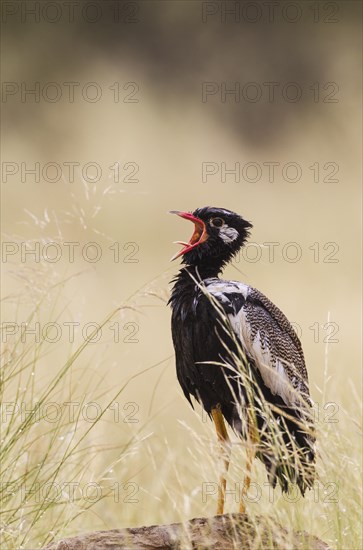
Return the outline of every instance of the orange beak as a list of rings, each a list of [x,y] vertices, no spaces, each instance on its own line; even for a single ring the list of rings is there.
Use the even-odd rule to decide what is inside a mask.
[[[204,242],[208,239],[208,235],[206,229],[205,223],[200,219],[194,216],[190,213],[181,211],[170,211],[171,214],[175,214],[194,223],[194,231],[189,241],[190,242],[176,241],[177,244],[183,245],[183,248],[176,254],[172,257],[170,261],[171,261],[185,254],[195,248],[200,244]]]

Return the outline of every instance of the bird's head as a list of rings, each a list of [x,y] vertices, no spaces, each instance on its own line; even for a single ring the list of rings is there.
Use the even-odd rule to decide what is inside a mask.
[[[177,241],[178,245],[182,243],[183,247],[171,260],[183,256],[183,263],[193,266],[207,265],[214,266],[219,269],[233,257],[244,244],[249,235],[249,230],[253,225],[244,219],[239,215],[231,211],[226,209],[208,206],[196,209],[193,213],[178,211],[170,211],[175,214],[194,223],[194,231],[189,242]]]

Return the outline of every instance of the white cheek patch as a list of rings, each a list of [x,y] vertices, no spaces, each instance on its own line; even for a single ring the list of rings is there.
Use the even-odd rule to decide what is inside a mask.
[[[220,236],[224,242],[228,243],[232,242],[237,239],[237,238],[239,234],[237,230],[228,226],[229,225],[224,225],[224,226],[220,228],[219,233]]]

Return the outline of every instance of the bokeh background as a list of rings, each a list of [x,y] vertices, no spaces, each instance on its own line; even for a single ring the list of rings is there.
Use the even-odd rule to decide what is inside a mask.
[[[178,269],[178,262],[168,263],[178,246],[171,242],[189,238],[192,227],[167,213],[170,209],[191,210],[208,204],[235,210],[253,223],[252,246],[226,269],[226,277],[242,280],[262,290],[295,322],[305,350],[312,395],[324,417],[333,413],[339,424],[322,423],[326,430],[340,430],[344,418],[357,417],[356,398],[360,391],[361,285],[361,9],[360,2],[162,2],[76,2],[71,10],[62,2],[4,2],[2,6],[3,38],[2,57],[2,141],[3,319],[5,355],[25,324],[42,332],[46,323],[57,323],[37,360],[31,394],[35,399],[85,337],[88,323],[101,324],[115,309],[122,307],[103,327],[97,342],[89,344],[72,367],[53,401],[95,402],[104,408],[126,381],[130,382],[85,440],[94,453],[79,482],[99,481],[105,470],[111,483],[136,483],[137,502],[127,501],[123,484],[119,503],[110,495],[62,531],[61,536],[83,530],[176,521],[214,512],[214,498],[202,501],[201,482],[216,479],[212,458],[213,430],[199,410],[190,409],[177,384],[170,331],[169,282]],[[321,517],[304,523],[335,545],[338,536],[327,520],[330,504]],[[344,429],[347,440],[358,442],[357,425],[347,422]],[[36,335],[29,332],[22,338],[23,349],[38,345]],[[15,375],[6,391],[9,402],[20,382]],[[43,451],[41,443],[26,460],[38,460]],[[26,403],[29,387],[20,383],[20,398]],[[137,445],[123,450],[129,437],[137,439]],[[240,176],[222,171],[231,169],[240,165]],[[265,508],[271,513],[277,504],[265,501]],[[222,90],[240,89],[239,98]],[[74,338],[70,338],[70,323],[75,323]],[[335,517],[344,512],[333,504]],[[327,454],[336,452],[327,440]],[[262,484],[264,471],[256,466]],[[227,509],[237,509],[231,499]],[[35,248],[36,256],[25,253]],[[268,170],[275,163],[273,176]]]

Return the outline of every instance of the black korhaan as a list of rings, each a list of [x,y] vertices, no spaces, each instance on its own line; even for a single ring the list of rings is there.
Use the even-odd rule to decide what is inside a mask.
[[[308,381],[303,352],[299,339],[285,315],[261,292],[244,283],[219,279],[219,274],[245,243],[252,225],[236,213],[222,208],[202,207],[192,213],[175,211],[171,212],[195,223],[194,232],[189,242],[178,242],[184,246],[174,258],[181,256],[185,265],[175,278],[170,302],[172,309],[172,334],[176,357],[177,376],[186,397],[192,405],[191,395],[197,400],[214,420],[223,453],[225,468],[228,470],[230,447],[223,417],[236,433],[246,440],[247,458],[247,471],[242,493],[240,510],[244,511],[243,499],[249,487],[251,463],[255,454],[265,464],[271,484],[275,487],[277,478],[283,491],[288,491],[290,483],[296,483],[302,494],[314,482],[314,437]],[[223,513],[226,483],[224,473],[219,488],[217,513]]]

